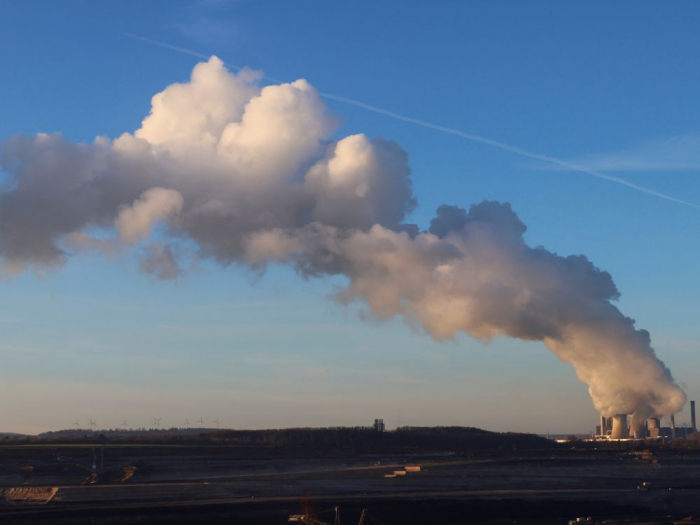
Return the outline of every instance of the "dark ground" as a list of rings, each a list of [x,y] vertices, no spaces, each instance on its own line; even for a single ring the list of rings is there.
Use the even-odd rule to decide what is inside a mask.
[[[411,449],[382,451],[222,445],[106,444],[104,451],[103,480],[91,485],[93,454],[100,464],[100,445],[71,444],[0,445],[0,523],[74,524],[151,523],[174,524],[213,523],[286,524],[289,514],[300,514],[304,500],[315,509],[319,521],[333,523],[333,506],[340,505],[342,524],[356,523],[363,508],[369,509],[367,523],[401,524],[526,523],[564,524],[573,517],[592,516],[596,523],[700,523],[687,517],[700,518],[700,453],[664,448],[637,460],[624,450],[576,450],[564,449],[440,451]],[[383,476],[407,465],[421,465],[421,471],[390,479]],[[636,486],[645,481],[653,482],[651,491],[639,491]]]

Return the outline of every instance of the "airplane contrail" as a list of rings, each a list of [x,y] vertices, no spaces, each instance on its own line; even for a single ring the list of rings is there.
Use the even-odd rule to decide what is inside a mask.
[[[567,170],[580,172],[642,192],[659,198],[700,209],[700,205],[674,197],[652,189],[587,167],[550,156],[529,151],[498,141],[452,128],[447,127],[397,113],[353,99],[319,91],[320,96],[326,99],[357,107],[401,121],[455,136],[471,141],[481,143],[505,151],[528,158],[551,163]],[[208,60],[210,55],[129,33],[124,33],[127,37],[192,56]],[[275,83],[282,83],[286,81],[264,75],[265,80]],[[239,71],[245,68],[224,61],[227,67]]]

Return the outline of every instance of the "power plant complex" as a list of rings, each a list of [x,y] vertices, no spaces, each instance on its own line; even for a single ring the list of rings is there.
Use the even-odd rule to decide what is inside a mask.
[[[675,419],[675,415],[671,415],[669,419],[671,425],[667,427],[661,427],[661,418],[657,417],[650,418],[640,425],[634,425],[630,426],[628,423],[628,415],[624,414],[618,414],[608,418],[601,414],[600,424],[596,428],[596,434],[598,438],[614,440],[643,439],[651,438],[662,439],[671,439],[684,438],[697,431],[696,422],[695,401],[690,401],[690,413],[691,421],[690,426],[676,427]]]

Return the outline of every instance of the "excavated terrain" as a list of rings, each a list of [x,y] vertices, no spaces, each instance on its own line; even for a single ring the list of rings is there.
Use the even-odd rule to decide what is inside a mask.
[[[0,448],[0,523],[102,524],[115,523],[286,523],[289,514],[300,514],[303,504],[314,508],[319,522],[333,522],[332,509],[339,505],[343,523],[356,523],[363,508],[368,509],[367,523],[403,524],[514,523],[567,523],[570,518],[591,517],[595,523],[700,523],[700,470],[700,454],[669,450],[655,455],[653,461],[639,459],[619,451],[502,451],[421,453],[414,451],[374,454],[351,451],[314,451],[277,448],[246,448],[226,446],[106,445],[101,475],[93,472],[92,465],[101,463],[99,445],[17,445]],[[642,482],[651,482],[651,490],[638,490]]]

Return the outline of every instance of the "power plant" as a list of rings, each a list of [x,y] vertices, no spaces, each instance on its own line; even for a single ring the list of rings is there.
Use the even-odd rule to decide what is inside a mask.
[[[600,424],[596,428],[596,432],[597,438],[602,438],[614,440],[643,439],[647,438],[658,439],[664,438],[669,439],[685,438],[692,433],[697,432],[695,406],[695,401],[690,401],[690,426],[676,427],[675,414],[669,417],[670,427],[661,427],[661,419],[658,417],[652,417],[646,420],[645,424],[634,427],[628,424],[628,415],[624,414],[618,414],[611,417],[607,417],[601,414]]]

